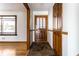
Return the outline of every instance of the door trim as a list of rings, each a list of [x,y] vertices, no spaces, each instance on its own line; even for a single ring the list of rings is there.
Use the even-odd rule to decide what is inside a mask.
[[[23,3],[23,4],[27,11],[26,14],[27,12],[27,20],[26,18],[27,23],[26,21],[27,25],[26,24],[27,28],[27,32],[26,30],[27,40],[26,38],[27,42],[26,44],[27,46],[27,51],[29,49],[30,45],[30,9],[28,5],[28,3]]]

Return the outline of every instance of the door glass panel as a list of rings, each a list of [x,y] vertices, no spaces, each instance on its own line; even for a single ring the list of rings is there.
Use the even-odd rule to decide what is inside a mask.
[[[1,33],[1,18],[0,20],[0,35]]]
[[[40,18],[40,28],[42,28],[43,22],[42,23],[42,18]]]
[[[58,29],[61,29],[62,25],[62,23],[60,17],[58,17]]]
[[[39,29],[39,21],[40,23],[39,16],[36,21],[37,21],[36,24],[36,29]]]
[[[53,24],[53,28],[56,29],[57,29],[57,17],[54,17]]]
[[[45,18],[43,18],[43,27],[44,29],[46,24],[45,23]]]

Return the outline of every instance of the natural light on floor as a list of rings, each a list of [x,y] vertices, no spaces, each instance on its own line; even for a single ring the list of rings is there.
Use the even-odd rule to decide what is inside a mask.
[[[7,49],[0,49],[0,56],[15,56],[16,55],[15,51],[16,53],[15,49],[11,49],[5,48]]]

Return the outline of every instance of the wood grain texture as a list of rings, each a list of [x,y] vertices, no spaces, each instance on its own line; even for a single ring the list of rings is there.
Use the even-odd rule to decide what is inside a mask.
[[[60,56],[61,54],[62,56],[62,32],[60,31],[54,31],[53,34],[54,34],[53,37],[54,41],[53,39],[53,46],[56,52],[56,55]]]
[[[62,3],[55,3],[53,7],[53,16],[56,17],[61,17],[62,15]]]
[[[15,50],[15,54],[16,52],[15,56],[25,56],[27,52],[27,47],[26,42],[0,42],[0,52],[2,48],[2,50],[6,50],[5,49],[11,50],[11,49]],[[6,52],[5,51],[5,53],[6,53]],[[9,56],[9,55],[8,54],[8,56]]]

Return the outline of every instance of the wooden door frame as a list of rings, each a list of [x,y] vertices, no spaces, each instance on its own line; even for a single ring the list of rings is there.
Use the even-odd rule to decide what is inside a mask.
[[[27,19],[26,18],[27,22],[27,32],[26,33],[27,37],[26,41],[27,40],[26,44],[27,46],[27,51],[30,47],[30,9],[27,3],[23,3],[23,4],[25,7],[27,11],[26,14],[27,12],[27,17],[26,15]]]
[[[48,35],[48,33],[48,15],[35,15],[34,18],[34,27],[35,31],[34,35],[36,33],[36,29],[37,31],[35,24],[36,26],[36,17],[46,17],[46,29]],[[47,38],[48,36],[47,34]],[[36,38],[35,37],[35,39],[36,39]]]

